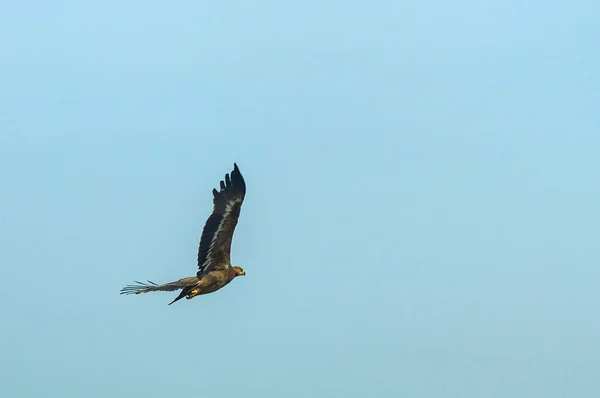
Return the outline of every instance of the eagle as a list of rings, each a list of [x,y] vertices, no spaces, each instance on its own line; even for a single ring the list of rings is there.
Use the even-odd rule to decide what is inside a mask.
[[[197,296],[215,292],[230,283],[234,278],[245,275],[245,271],[239,266],[232,266],[230,259],[231,245],[234,231],[237,224],[246,191],[245,181],[235,162],[231,175],[226,174],[225,179],[220,181],[220,190],[213,189],[213,211],[206,221],[201,235],[198,252],[198,270],[195,276],[186,277],[173,282],[160,285],[150,281],[144,283],[136,281],[134,285],[128,285],[121,289],[120,294],[138,294],[156,291],[172,291],[183,290],[169,305],[185,297],[189,300]]]

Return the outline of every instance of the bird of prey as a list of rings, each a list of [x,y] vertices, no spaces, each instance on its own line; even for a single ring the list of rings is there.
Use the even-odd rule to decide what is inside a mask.
[[[155,291],[175,291],[181,289],[181,292],[169,305],[185,297],[189,300],[196,296],[215,292],[229,283],[236,277],[245,275],[245,271],[240,266],[232,266],[230,260],[230,254],[232,238],[240,213],[246,190],[245,182],[236,163],[230,177],[227,173],[225,179],[220,181],[220,192],[213,188],[213,211],[206,222],[200,240],[198,254],[198,270],[196,276],[192,276],[158,286],[153,282],[144,283],[138,282],[134,285],[129,285],[123,288],[120,294],[137,294]]]

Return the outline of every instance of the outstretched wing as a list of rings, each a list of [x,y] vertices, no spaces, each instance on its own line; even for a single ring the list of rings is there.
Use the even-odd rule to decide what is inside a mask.
[[[213,188],[213,193],[214,197],[213,201],[214,205],[212,214],[206,221],[200,241],[198,255],[198,265],[199,269],[197,273],[198,278],[202,278],[202,276],[213,270],[224,269],[230,267],[230,252],[232,239],[235,228],[237,224],[240,211],[245,195],[246,189],[245,182],[235,162],[234,167],[230,178],[229,174],[225,174],[225,181],[220,181],[220,192]]]
[[[198,277],[191,277],[183,278],[177,281],[172,282],[161,285],[158,285],[150,280],[146,283],[135,281],[136,284],[132,285],[128,285],[121,289],[120,294],[136,294],[145,293],[153,291],[175,291],[181,289],[185,287],[195,285],[198,281]]]

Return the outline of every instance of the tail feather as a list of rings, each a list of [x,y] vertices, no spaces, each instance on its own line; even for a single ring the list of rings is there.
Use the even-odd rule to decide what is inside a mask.
[[[186,296],[192,288],[193,287],[187,286],[189,287],[185,287],[179,295],[171,302],[167,305],[170,305],[176,302]]]

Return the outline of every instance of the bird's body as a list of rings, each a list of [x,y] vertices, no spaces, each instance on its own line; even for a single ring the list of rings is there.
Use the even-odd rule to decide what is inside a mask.
[[[194,285],[188,294],[188,299],[190,299],[197,295],[202,295],[214,292],[220,289],[232,281],[235,277],[246,274],[242,271],[238,271],[239,267],[230,267],[225,269],[210,272],[205,276],[196,284]]]
[[[181,292],[169,305],[184,297],[189,300],[196,296],[212,293],[227,285],[236,277],[245,275],[245,271],[240,266],[232,266],[230,260],[231,241],[245,195],[245,182],[236,164],[234,164],[234,169],[231,173],[231,179],[229,174],[225,174],[225,181],[220,182],[220,191],[213,189],[214,203],[213,213],[206,221],[200,241],[198,256],[198,271],[196,275],[161,285],[148,281],[148,284],[139,282],[135,285],[128,285],[121,290],[121,294],[137,294],[155,291],[175,291],[181,289]]]

